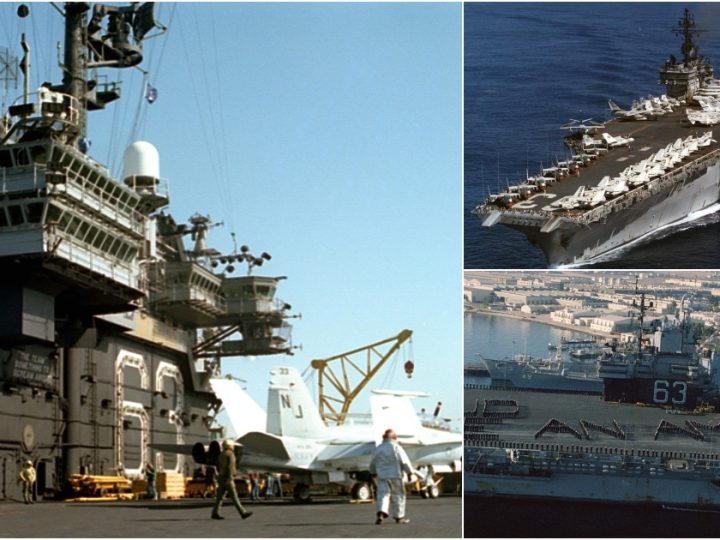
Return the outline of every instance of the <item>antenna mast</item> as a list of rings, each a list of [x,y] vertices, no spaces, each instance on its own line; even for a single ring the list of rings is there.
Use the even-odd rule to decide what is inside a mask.
[[[87,136],[87,111],[102,109],[109,103],[119,98],[120,94],[115,84],[98,85],[97,81],[87,79],[87,69],[102,67],[123,68],[134,67],[142,62],[142,40],[152,28],[166,29],[155,21],[152,1],[142,4],[134,3],[128,6],[119,7],[114,5],[95,4],[89,17],[90,5],[85,2],[65,2],[65,47],[62,90],[77,100],[80,108],[78,139]]]

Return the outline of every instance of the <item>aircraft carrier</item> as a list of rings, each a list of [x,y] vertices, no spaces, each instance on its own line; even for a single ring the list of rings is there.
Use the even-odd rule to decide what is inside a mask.
[[[629,508],[656,508],[711,511],[720,511],[720,452],[717,445],[720,428],[718,389],[711,381],[708,366],[697,356],[687,323],[671,325],[659,320],[644,324],[645,300],[643,295],[639,304],[639,329],[636,352],[601,360],[599,373],[603,382],[602,393],[550,392],[541,386],[531,389],[489,387],[465,391],[465,492],[478,497],[506,498],[511,501],[558,501],[590,503]]]
[[[599,261],[662,229],[690,221],[720,209],[720,144],[713,137],[712,127],[720,121],[718,101],[720,81],[713,78],[713,67],[698,51],[696,36],[698,32],[692,15],[686,11],[673,31],[683,39],[680,61],[671,55],[660,69],[660,81],[668,88],[665,96],[640,98],[626,111],[609,101],[614,119],[606,123],[574,121],[563,127],[570,131],[565,141],[572,154],[567,159],[524,179],[521,184],[509,186],[505,192],[491,195],[471,211],[483,221],[483,226],[505,225],[521,231],[534,244],[543,250],[550,266],[581,265]]]
[[[18,63],[25,80],[22,95],[9,107],[0,132],[0,267],[3,308],[0,318],[0,499],[21,500],[17,475],[24,460],[32,460],[38,470],[37,496],[61,495],[71,474],[142,476],[142,467],[149,461],[162,470],[188,473],[192,465],[179,456],[150,451],[150,444],[206,440],[219,403],[207,382],[218,374],[222,357],[279,354],[291,352],[289,305],[274,297],[282,277],[255,276],[250,271],[270,259],[268,254],[253,255],[246,245],[224,254],[206,245],[212,223],[208,215],[194,214],[188,222],[176,221],[167,210],[169,197],[160,176],[160,157],[151,143],[139,141],[116,151],[125,156],[123,177],[114,179],[105,167],[87,155],[87,115],[120,97],[119,85],[94,79],[97,70],[129,68],[142,64],[142,38],[163,29],[154,19],[152,3],[123,6],[71,2],[55,7],[65,19],[65,47],[62,62],[63,80],[29,89],[29,47],[23,34],[24,58]],[[51,8],[33,4],[18,6],[18,17],[32,17],[31,9]],[[236,268],[248,274],[231,277]]]

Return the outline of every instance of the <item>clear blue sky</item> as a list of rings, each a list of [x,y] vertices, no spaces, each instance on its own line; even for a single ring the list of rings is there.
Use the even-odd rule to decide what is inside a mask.
[[[295,355],[224,360],[224,370],[248,381],[248,392],[265,408],[268,371],[272,366],[289,364],[303,371],[311,359],[325,357],[412,329],[416,377],[406,380],[400,364],[378,376],[374,386],[427,391],[434,396],[417,404],[431,409],[437,399],[444,401],[444,415],[460,417],[461,385],[461,5],[457,3],[320,3],[314,4],[158,3],[155,17],[170,28],[166,35],[146,41],[144,64],[149,82],[158,89],[158,100],[151,105],[141,101],[143,74],[137,70],[104,71],[110,80],[122,80],[123,100],[90,115],[91,155],[119,174],[124,149],[133,138],[151,141],[160,151],[161,175],[170,182],[171,212],[180,223],[198,211],[226,224],[212,230],[209,243],[224,253],[232,250],[231,231],[255,252],[268,251],[274,258],[257,273],[288,276],[277,292],[303,318],[294,322],[294,344],[303,346]],[[21,20],[13,14],[18,4],[4,4],[0,26],[4,44],[19,52],[19,31],[27,32],[33,53],[32,88],[46,80],[59,81],[55,44],[62,39],[60,16],[48,4],[30,4],[31,17]],[[360,411],[367,408],[367,397],[359,398]]]

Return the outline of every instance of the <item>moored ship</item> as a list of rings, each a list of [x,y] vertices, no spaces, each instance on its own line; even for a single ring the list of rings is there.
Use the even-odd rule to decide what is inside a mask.
[[[503,387],[537,389],[550,391],[587,392],[599,394],[602,389],[602,380],[597,376],[602,353],[598,351],[588,359],[580,360],[565,357],[558,351],[556,355],[545,358],[538,358],[522,354],[516,355],[512,358],[500,359],[483,358],[492,380],[491,385],[495,387]]]
[[[675,31],[683,37],[682,60],[672,57],[661,67],[660,78],[667,88],[666,96],[639,100],[625,111],[611,104],[615,119],[608,123],[578,122],[565,126],[575,132],[565,140],[574,153],[566,159],[527,178],[523,183],[491,196],[472,211],[487,225],[503,224],[523,232],[531,242],[542,248],[551,266],[593,263],[609,256],[663,229],[691,221],[716,210],[720,189],[718,185],[718,146],[713,138],[711,126],[718,121],[716,95],[717,82],[712,78],[712,66],[698,53],[694,37],[697,31],[691,15],[687,11]]]
[[[708,368],[696,353],[694,342],[689,333],[687,312],[682,325],[655,321],[644,327],[645,300],[641,296],[638,338],[635,352],[628,351],[623,359],[615,355],[601,361],[599,371],[603,384],[602,395],[525,389],[488,387],[465,391],[465,492],[478,497],[504,498],[514,501],[561,501],[610,505],[716,511],[720,510],[720,454],[716,451],[720,418],[717,386],[712,383]]]
[[[489,384],[491,380],[490,372],[484,359],[481,358],[476,361],[465,363],[464,368],[464,384],[465,388],[476,388],[480,386],[485,386]]]
[[[23,460],[31,460],[38,470],[37,496],[54,496],[64,491],[68,477],[78,474],[142,476],[146,462],[168,472],[188,474],[193,466],[181,456],[150,451],[151,444],[191,442],[206,439],[220,404],[209,385],[210,378],[219,374],[222,357],[291,353],[289,318],[290,306],[274,296],[282,278],[253,275],[251,271],[271,258],[266,252],[255,257],[246,246],[224,254],[206,245],[211,218],[195,213],[187,223],[178,222],[168,213],[169,195],[161,186],[159,153],[149,142],[136,141],[125,151],[123,178],[113,178],[106,168],[88,155],[87,115],[120,97],[118,84],[97,82],[96,69],[137,67],[142,61],[142,42],[147,33],[162,28],[154,19],[152,3],[124,6],[70,2],[58,9],[65,20],[64,78],[59,84],[44,83],[35,93],[29,91],[29,55],[24,36],[25,57],[20,65],[25,77],[24,94],[8,109],[0,143],[3,194],[0,198],[0,272],[3,277],[3,314],[0,321],[0,459],[3,468],[1,498],[20,500],[21,487],[15,482]],[[232,277],[235,266],[247,265],[247,276]],[[33,16],[26,5],[19,6],[18,17]],[[185,237],[191,237],[195,244],[186,248]]]

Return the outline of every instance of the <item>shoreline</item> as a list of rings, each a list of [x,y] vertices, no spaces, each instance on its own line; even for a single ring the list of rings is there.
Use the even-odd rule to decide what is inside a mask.
[[[585,334],[606,339],[610,339],[614,336],[608,333],[595,330],[585,327],[580,327],[564,323],[557,322],[550,319],[549,315],[536,315],[520,314],[512,312],[506,312],[485,310],[479,309],[473,306],[470,307],[466,306],[465,310],[465,314],[477,314],[504,317],[504,318],[538,323],[578,333]]]

